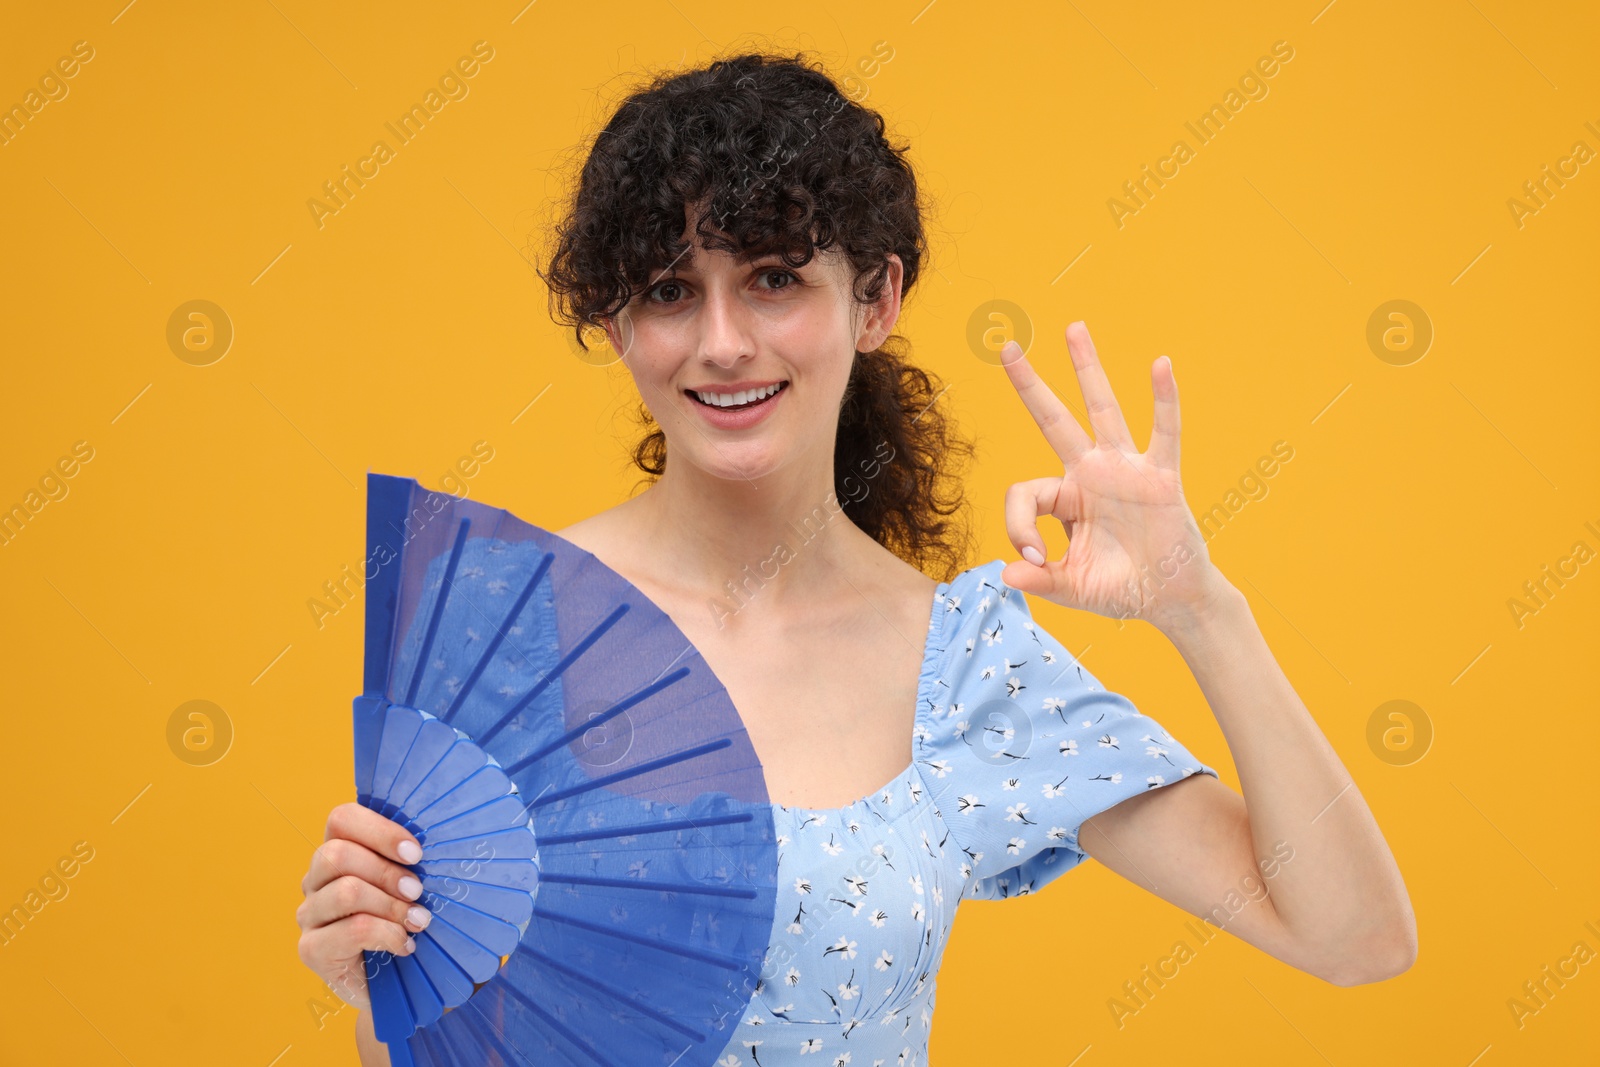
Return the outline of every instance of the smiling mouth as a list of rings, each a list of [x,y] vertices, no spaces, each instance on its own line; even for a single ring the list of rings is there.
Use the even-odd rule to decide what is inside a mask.
[[[789,382],[785,380],[777,384],[776,388],[766,395],[762,397],[735,404],[709,403],[701,397],[717,395],[709,393],[702,394],[692,390],[684,390],[685,394],[698,404],[721,411],[739,411],[755,407],[770,401],[787,388]]]

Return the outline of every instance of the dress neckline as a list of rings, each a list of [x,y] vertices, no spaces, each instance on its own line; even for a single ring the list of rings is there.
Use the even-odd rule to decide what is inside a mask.
[[[938,650],[933,639],[940,608],[953,584],[977,568],[966,568],[950,581],[938,583],[931,597],[918,680],[912,732],[913,753],[910,762],[895,775],[876,789],[843,806],[826,808],[801,805],[784,805],[769,801],[770,808],[787,812],[801,811],[819,814],[829,814],[848,811],[868,805],[879,796],[912,776],[916,768],[916,737],[923,720],[924,709],[930,702],[929,689],[935,672],[930,670],[932,659]],[[674,627],[726,694],[726,688],[699,650],[664,609],[640,588],[593,553],[551,530],[541,530],[548,536],[569,546],[612,574]],[[745,720],[729,694],[728,698],[743,725]]]

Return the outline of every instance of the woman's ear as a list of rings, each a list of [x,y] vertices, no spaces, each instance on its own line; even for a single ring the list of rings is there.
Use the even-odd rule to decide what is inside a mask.
[[[897,320],[901,305],[903,274],[903,264],[898,255],[891,252],[887,258],[887,275],[879,299],[869,307],[857,331],[855,342],[856,350],[862,352],[875,351],[890,335]]]
[[[601,323],[605,331],[609,343],[619,357],[625,360],[630,353],[631,344],[634,335],[628,308],[623,308],[614,315],[602,319]]]

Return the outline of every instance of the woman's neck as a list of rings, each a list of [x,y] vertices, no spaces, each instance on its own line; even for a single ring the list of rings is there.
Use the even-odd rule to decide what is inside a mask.
[[[654,485],[626,504],[636,544],[647,546],[657,559],[657,579],[682,593],[718,597],[760,596],[779,603],[796,592],[838,585],[841,570],[847,575],[876,544],[844,515],[833,488],[832,453],[815,460],[797,460],[758,479],[724,479],[693,467],[668,468]]]

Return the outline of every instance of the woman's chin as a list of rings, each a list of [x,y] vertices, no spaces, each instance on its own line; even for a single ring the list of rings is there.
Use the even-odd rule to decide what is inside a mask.
[[[704,475],[722,480],[744,483],[756,482],[777,472],[786,464],[787,454],[772,441],[745,441],[712,446],[702,439],[690,450],[674,450],[669,443],[668,456],[689,455],[688,462]]]

